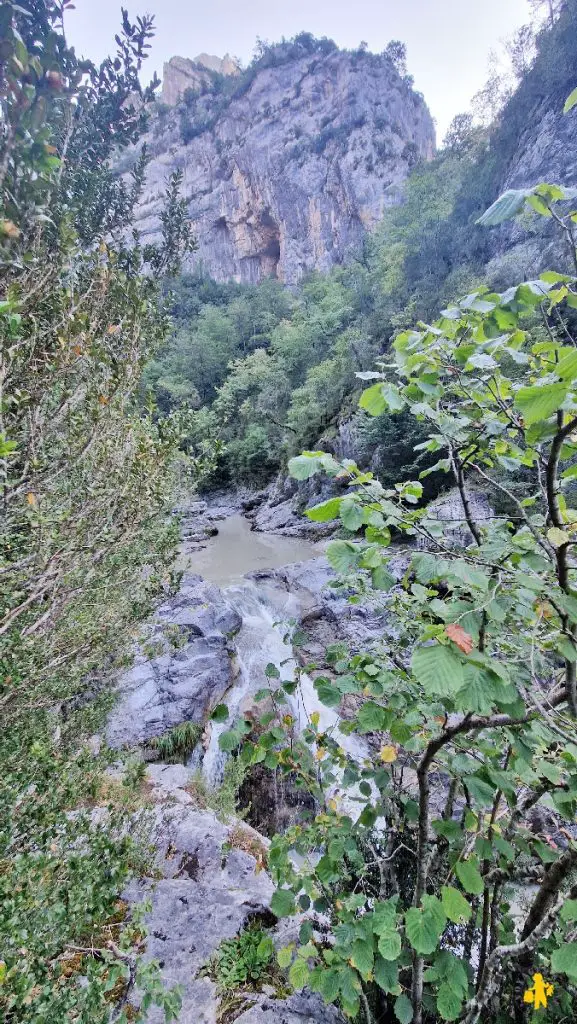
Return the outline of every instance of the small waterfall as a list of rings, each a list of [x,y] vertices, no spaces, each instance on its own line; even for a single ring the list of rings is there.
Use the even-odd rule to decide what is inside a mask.
[[[270,685],[264,670],[271,662],[280,670],[282,680],[293,681],[296,673],[296,664],[292,647],[285,637],[290,633],[290,617],[298,612],[299,605],[295,596],[278,590],[261,588],[250,581],[229,588],[225,592],[228,600],[241,615],[243,624],[235,640],[239,669],[236,681],[224,698],[229,710],[229,720],[224,723],[212,723],[209,742],[203,761],[203,774],[212,787],[221,784],[227,756],[219,747],[219,737],[243,711],[243,703],[260,690]],[[309,724],[311,713],[319,713],[319,731],[332,733],[334,739],[350,758],[360,764],[369,758],[368,746],[358,735],[345,735],[338,730],[339,716],[336,711],[320,703],[312,679],[305,674],[301,674],[299,686],[293,695],[287,695],[288,706],[299,733]],[[363,797],[353,791],[340,799],[340,809],[355,819],[361,811]],[[332,788],[331,795],[340,796],[338,781]]]
[[[290,665],[281,669],[282,662],[292,659],[292,647],[284,641],[284,634],[289,627],[275,625],[280,615],[253,582],[248,582],[230,587],[224,591],[230,603],[241,615],[243,624],[235,640],[239,669],[236,682],[225,696],[225,701],[229,709],[229,721],[224,723],[212,723],[209,744],[203,760],[203,773],[212,787],[221,783],[227,755],[219,748],[219,737],[239,715],[243,701],[268,684],[265,669],[268,663],[273,663],[284,673],[295,669]],[[284,594],[286,608],[284,614],[289,615],[290,600],[288,595]]]

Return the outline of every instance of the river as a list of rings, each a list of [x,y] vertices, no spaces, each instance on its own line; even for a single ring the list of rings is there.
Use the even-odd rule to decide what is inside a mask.
[[[212,723],[209,742],[203,760],[203,773],[211,785],[219,785],[227,755],[220,750],[219,737],[250,703],[255,691],[268,686],[265,668],[270,662],[279,669],[284,680],[293,680],[297,669],[289,639],[290,626],[314,599],[308,592],[290,593],[281,585],[275,586],[274,581],[259,582],[245,579],[245,574],[257,570],[270,569],[320,556],[322,546],[300,538],[255,533],[242,515],[235,515],[219,522],[219,533],[207,543],[205,548],[189,555],[189,567],[204,577],[220,585],[229,601],[242,616],[242,626],[235,639],[238,673],[233,685],[224,697],[230,713],[228,723]],[[298,688],[288,699],[288,706],[300,732],[309,722],[311,713],[318,712],[320,731],[330,732],[350,757],[359,763],[368,757],[366,742],[358,736],[339,733],[339,713],[320,704],[312,679],[302,674]],[[359,793],[355,791],[342,799],[342,806],[355,819],[365,801],[358,801]],[[336,796],[340,788],[338,782],[332,789]]]
[[[246,574],[253,571],[276,568],[290,563],[303,561],[320,555],[323,551],[322,544],[316,544],[303,538],[254,532],[246,518],[238,513],[218,522],[218,534],[206,541],[203,549],[191,552],[185,559],[186,568],[225,588],[241,582]]]

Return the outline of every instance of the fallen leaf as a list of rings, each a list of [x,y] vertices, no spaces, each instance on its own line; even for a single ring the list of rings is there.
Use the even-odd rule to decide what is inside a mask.
[[[0,233],[5,235],[10,238],[15,239],[19,237],[21,233],[19,228],[10,220],[4,219],[0,221]]]
[[[397,747],[390,745],[386,745],[381,748],[379,756],[381,760],[385,763],[393,763],[397,758]]]
[[[37,502],[36,495],[32,492],[28,492],[26,496],[26,499],[29,506],[34,507],[36,506]]]
[[[474,646],[471,636],[458,623],[454,623],[447,626],[445,631],[447,635],[464,654],[470,654]]]

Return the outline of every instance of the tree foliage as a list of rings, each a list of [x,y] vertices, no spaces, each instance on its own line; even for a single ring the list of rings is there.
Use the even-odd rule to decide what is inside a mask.
[[[499,293],[478,289],[442,311],[440,320],[398,333],[391,356],[359,400],[370,415],[411,415],[428,434],[419,447],[437,457],[436,470],[449,475],[457,491],[470,540],[456,549],[422,501],[423,483],[417,479],[386,488],[374,475],[322,451],[306,451],[288,463],[297,480],[323,473],[348,480],[348,491],[308,510],[315,521],[338,520],[345,537],[329,544],[328,559],[354,597],[385,604],[395,627],[387,639],[351,656],[340,643],[329,656],[333,676],[315,679],[317,698],[334,712],[334,720],[313,712],[301,736],[289,730],[283,745],[269,715],[262,720],[269,730],[244,748],[244,759],[296,777],[316,798],[320,810],[313,822],[297,825],[273,840],[268,860],[279,887],[275,905],[280,916],[309,910],[297,944],[280,952],[278,962],[300,964],[293,986],[308,985],[353,1018],[478,1023],[524,1022],[540,1007],[551,1022],[573,1019],[577,1005],[575,926],[577,919],[577,743],[577,570],[574,553],[577,513],[571,502],[577,461],[577,341],[570,327],[577,300],[577,262],[574,274],[548,272]],[[577,212],[566,189],[543,184],[524,192],[518,203],[500,199],[487,219],[491,223],[525,203],[556,220],[575,259],[573,228]],[[505,493],[512,512],[477,520],[470,497],[479,485],[491,496]],[[271,679],[272,704],[286,703],[315,664],[298,671],[296,682]],[[353,734],[378,736],[380,752],[361,757]],[[406,551],[402,570],[390,536],[400,534],[413,543]],[[529,474],[530,488],[521,500],[511,486],[520,472]],[[315,929],[315,914],[330,923],[330,942],[323,941]],[[347,714],[338,713],[347,696]]]
[[[173,464],[185,431],[181,413],[157,422],[152,411],[137,408],[136,391],[143,365],[165,336],[170,322],[159,292],[159,279],[178,270],[180,255],[191,246],[176,174],[167,184],[160,245],[143,245],[125,232],[142,187],[143,159],[126,182],[110,170],[111,156],[137,141],[146,123],[146,106],[155,84],[143,91],[138,80],[152,32],[152,19],[123,17],[115,56],[98,67],[78,59],[65,40],[61,22],[68,4],[42,0],[0,2],[2,65],[0,73],[0,579],[0,711],[3,723],[0,745],[0,882],[1,1014],[5,1020],[110,1020],[111,1002],[138,978],[146,993],[143,1008],[154,998],[171,1014],[176,998],[163,992],[153,966],[138,968],[132,946],[140,930],[119,911],[118,894],[136,862],[136,849],[113,809],[95,826],[89,808],[99,789],[101,764],[87,756],[82,735],[97,726],[97,707],[84,706],[87,687],[93,695],[160,587],[170,586],[177,527],[168,515],[173,497]],[[127,1020],[122,1002],[115,1019]]]

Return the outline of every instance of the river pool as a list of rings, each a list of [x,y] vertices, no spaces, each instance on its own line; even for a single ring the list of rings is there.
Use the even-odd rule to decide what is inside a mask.
[[[208,539],[205,548],[185,554],[185,567],[224,588],[240,582],[247,572],[270,569],[316,557],[323,553],[323,544],[296,537],[289,537],[281,535],[260,533],[251,530],[251,524],[243,515],[236,514],[216,523],[218,535]]]

